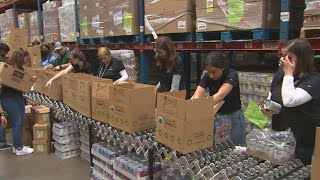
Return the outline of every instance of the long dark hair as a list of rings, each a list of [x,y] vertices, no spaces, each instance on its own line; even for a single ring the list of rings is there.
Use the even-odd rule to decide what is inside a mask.
[[[156,63],[157,67],[163,68],[165,69],[167,73],[171,71],[172,71],[173,68],[175,64],[176,53],[173,42],[172,41],[169,37],[163,36],[162,36],[158,38],[155,43],[155,48],[158,49],[163,49],[167,54],[167,61],[162,61],[162,60],[157,53],[155,57],[156,59]]]
[[[308,40],[304,39],[295,39],[293,40],[288,42],[286,46],[286,48],[288,51],[288,52],[292,53],[297,57],[296,62],[294,73],[294,76],[297,77],[305,76],[310,73],[314,71],[314,65],[313,67],[314,61],[314,52],[312,49],[312,47]]]

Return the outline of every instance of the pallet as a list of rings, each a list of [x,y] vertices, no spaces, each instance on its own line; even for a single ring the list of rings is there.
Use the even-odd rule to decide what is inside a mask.
[[[320,26],[317,26],[313,27],[304,27],[301,29],[300,36],[302,38],[319,38],[320,36]]]
[[[208,41],[217,40],[224,41],[243,40],[264,40],[279,39],[279,30],[277,29],[256,29],[252,30],[247,30],[227,31],[220,31],[206,32],[202,32],[196,33],[196,41]]]
[[[165,36],[169,37],[172,41],[177,42],[182,42],[180,41],[189,42],[194,42],[195,40],[195,34],[193,33],[187,32],[189,33],[176,33],[162,34],[158,34],[159,38],[161,36]],[[150,35],[145,35],[145,40],[147,43],[152,42],[156,41],[155,40],[153,36],[154,35],[148,34]]]
[[[115,43],[119,44],[130,43],[137,43],[141,40],[140,39],[139,35],[130,35],[128,36],[112,36],[108,37],[92,38],[80,38],[79,41],[80,44],[106,44]]]

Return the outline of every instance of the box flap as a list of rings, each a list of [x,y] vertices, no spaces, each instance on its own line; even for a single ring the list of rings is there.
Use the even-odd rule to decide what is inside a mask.
[[[157,96],[157,112],[162,114],[163,115],[170,116],[182,119],[185,119],[186,114],[185,113],[186,109],[185,106],[186,106],[185,102],[186,100],[176,97],[168,95],[163,93],[159,93]]]
[[[311,166],[312,164],[311,176],[311,180],[319,180],[320,178],[320,156],[313,156],[312,158],[312,162]]]
[[[186,120],[190,120],[193,121],[199,119],[210,119],[210,117],[213,121],[215,111],[213,98],[211,97],[203,97],[203,98],[188,100],[186,102]]]
[[[320,127],[316,127],[316,133],[315,144],[314,155],[319,156],[320,158]]]
[[[49,113],[50,112],[50,108],[47,107],[43,105],[39,105],[41,106],[34,106],[31,108],[32,112],[37,113]]]
[[[180,99],[181,99],[185,100],[186,98],[186,90],[179,90],[181,91],[167,92],[163,92],[163,94],[165,94],[169,96],[176,97]]]

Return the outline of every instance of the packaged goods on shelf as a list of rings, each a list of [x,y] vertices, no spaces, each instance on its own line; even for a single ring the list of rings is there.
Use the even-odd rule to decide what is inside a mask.
[[[80,148],[80,150],[87,153],[88,154],[90,154],[90,146],[84,143],[81,143]]]
[[[53,129],[52,127],[53,134],[55,134],[59,136],[62,136],[70,134],[74,134],[79,132],[79,128],[75,126],[75,124],[69,122],[66,122],[62,123],[54,123],[53,125]]]
[[[196,0],[196,10],[197,32],[217,31],[234,30],[243,30],[263,28],[274,29],[279,29],[280,13],[280,1],[264,0],[260,0],[254,1],[250,0],[238,1],[230,1],[226,2],[222,1],[218,1]]]
[[[307,1],[305,2],[306,6],[306,9],[304,11],[304,15],[305,19],[303,25],[305,27],[319,27],[320,25],[320,19],[319,21],[320,15],[320,2],[319,0],[315,0],[313,1]]]
[[[77,157],[80,155],[80,150],[78,149],[76,150],[74,150],[65,152],[61,152],[58,150],[55,151],[55,154],[60,158],[64,160],[72,158]]]
[[[1,41],[2,41],[6,42],[8,37],[7,38],[9,31],[10,28],[14,28],[16,23],[16,19],[14,17],[14,10],[12,9],[7,9],[1,16],[1,33],[0,38],[1,36]]]
[[[214,121],[214,142],[215,144],[219,144],[223,142],[227,141],[231,139],[231,134],[230,132],[232,128],[231,123],[231,119],[230,117],[225,115],[220,115],[222,116],[217,116]]]
[[[80,156],[87,161],[90,162],[90,154],[88,154],[85,152],[81,151]]]
[[[277,164],[282,164],[294,158],[295,152],[296,142],[294,136],[292,132],[288,131],[277,132],[270,129],[266,129],[262,130],[258,129],[254,129],[251,133],[248,134],[246,138],[247,148],[247,152],[251,155],[273,162]]]
[[[155,86],[137,83],[125,83],[123,84],[118,84],[110,87],[110,118],[111,120],[110,125],[116,128],[124,131],[129,133],[133,133],[145,130],[155,128],[155,123],[154,119],[155,111],[154,105],[155,99]]]
[[[96,177],[96,179],[104,179],[102,180],[109,179],[113,179],[113,175],[108,174],[104,169],[96,165],[95,164],[93,168],[93,172],[92,175],[93,173],[93,178]]]
[[[139,73],[140,69],[139,65],[139,61],[133,50],[111,50],[111,56],[122,61],[128,74],[129,78],[129,80],[127,81],[134,82],[138,82],[139,80]]]
[[[66,6],[72,4],[74,5],[74,2],[76,1],[72,0],[62,0],[62,6]]]
[[[76,37],[75,20],[75,5],[71,3],[69,3],[58,8],[59,14],[60,35],[61,41],[64,42],[75,42]]]
[[[213,97],[206,97],[195,100],[186,100],[186,91],[177,91],[179,92],[161,93],[157,95],[156,129],[156,137],[157,141],[181,153],[185,154],[204,149],[213,146],[214,137],[214,114],[219,110],[223,103],[219,103],[215,105]],[[203,123],[198,123],[200,121]]]
[[[40,42],[40,35],[39,24],[38,11],[34,11],[30,13],[29,12],[30,26],[30,40],[31,42],[38,41]]]
[[[60,35],[59,20],[59,16],[58,7],[62,6],[61,5],[61,2],[57,1],[48,1],[45,3],[43,3],[43,10],[42,14],[43,18],[43,30],[44,40],[45,42],[58,41],[60,40]]]
[[[80,35],[81,38],[89,38],[108,37],[113,36],[136,35],[139,33],[138,16],[138,2],[134,0],[110,0],[106,1],[92,0],[83,0],[79,2],[79,13]]]
[[[18,17],[18,26],[20,29],[24,29],[26,32],[26,42],[29,43],[30,41],[30,21],[29,14],[27,13],[21,13],[23,14],[19,14]]]
[[[194,32],[195,28],[195,22],[194,24],[195,15],[194,2],[196,1],[190,0],[183,1],[177,0],[160,0],[156,1],[152,0],[145,0],[145,18],[146,24],[149,23],[154,31],[158,34],[173,33],[179,33]],[[147,34],[153,33],[149,29],[147,24],[145,30]]]

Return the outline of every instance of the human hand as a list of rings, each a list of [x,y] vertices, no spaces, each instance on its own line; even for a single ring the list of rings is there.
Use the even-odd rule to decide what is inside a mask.
[[[57,71],[62,70],[61,67],[62,66],[57,66],[53,68],[55,69],[53,70]]]
[[[46,84],[45,86],[48,90],[50,88],[52,84],[52,80],[49,80]]]
[[[5,128],[7,125],[7,120],[5,116],[3,115],[2,115],[0,120],[1,122],[1,128]]]
[[[295,59],[293,58],[291,58],[287,55],[286,57],[282,57],[280,60],[280,64],[279,65],[283,68],[284,74],[284,75],[289,76],[293,76],[295,68],[296,62],[295,64]]]
[[[35,82],[37,80],[37,76],[31,76],[31,81]]]

